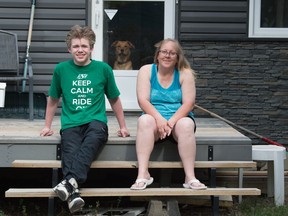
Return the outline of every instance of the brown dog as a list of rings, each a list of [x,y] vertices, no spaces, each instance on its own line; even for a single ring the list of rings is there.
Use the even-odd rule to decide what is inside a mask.
[[[133,69],[132,64],[131,57],[130,59],[131,53],[131,49],[136,47],[129,41],[123,41],[117,40],[112,43],[111,47],[115,47],[115,60],[114,64],[113,69],[118,70],[131,70]]]

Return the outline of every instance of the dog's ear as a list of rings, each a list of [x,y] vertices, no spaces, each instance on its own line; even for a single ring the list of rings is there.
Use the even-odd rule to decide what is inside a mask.
[[[115,41],[111,44],[111,47],[116,47],[116,46],[118,42],[118,41],[119,40]]]
[[[128,44],[130,48],[135,48],[135,46],[129,41],[127,41]]]

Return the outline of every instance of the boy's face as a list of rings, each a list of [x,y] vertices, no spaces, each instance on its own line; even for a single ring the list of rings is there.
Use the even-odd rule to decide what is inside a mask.
[[[76,38],[71,40],[71,47],[67,50],[71,53],[75,64],[80,66],[84,66],[89,64],[90,63],[90,59],[93,48],[90,48],[89,42],[86,38],[82,38],[80,39]]]

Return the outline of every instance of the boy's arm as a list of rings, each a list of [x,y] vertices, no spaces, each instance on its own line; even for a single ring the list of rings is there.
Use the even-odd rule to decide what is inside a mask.
[[[109,102],[113,111],[115,114],[120,128],[121,129],[117,131],[118,136],[125,137],[130,136],[130,134],[126,126],[125,117],[124,119],[124,114],[121,101],[119,97],[112,99],[108,99]]]
[[[49,96],[48,98],[46,110],[45,121],[45,127],[41,130],[40,135],[41,136],[50,136],[54,133],[53,132],[51,129],[52,122],[56,111],[58,106],[59,99],[56,99]]]

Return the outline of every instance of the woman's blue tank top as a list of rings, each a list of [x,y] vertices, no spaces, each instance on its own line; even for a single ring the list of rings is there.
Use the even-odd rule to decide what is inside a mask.
[[[150,101],[151,103],[166,120],[169,120],[180,107],[182,104],[182,92],[180,83],[179,78],[179,72],[176,68],[174,71],[174,76],[173,80],[171,84],[168,88],[163,88],[158,81],[157,74],[157,68],[156,64],[152,64],[151,78],[150,81],[151,86],[150,97]],[[193,118],[194,116],[192,110],[188,115]]]

